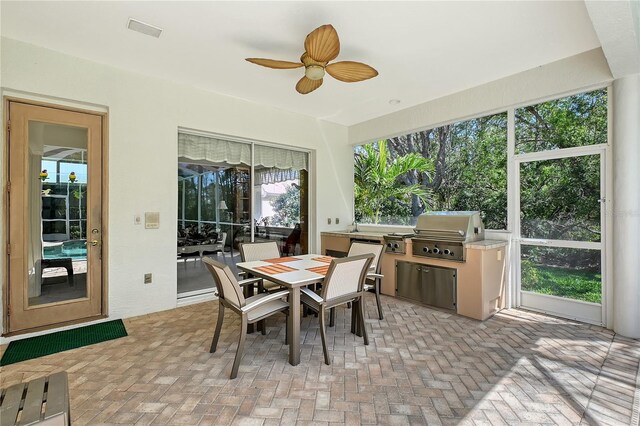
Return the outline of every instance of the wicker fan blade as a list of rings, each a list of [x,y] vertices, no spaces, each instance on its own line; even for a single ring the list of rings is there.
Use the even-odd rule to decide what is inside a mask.
[[[305,65],[300,62],[293,62],[277,60],[260,58],[246,58],[247,61],[252,63],[266,67],[277,69],[292,69],[302,67]]]
[[[313,91],[318,88],[322,85],[323,81],[322,79],[316,80],[311,80],[305,76],[300,79],[296,85],[296,90],[301,94],[307,94]]]
[[[318,62],[327,62],[333,60],[338,56],[340,49],[340,44],[338,34],[332,25],[324,25],[319,27],[306,36],[304,46],[309,57]]]
[[[366,80],[374,77],[378,75],[378,72],[370,66],[363,63],[348,61],[341,61],[328,65],[325,69],[328,74],[337,79],[344,82],[356,82]]]

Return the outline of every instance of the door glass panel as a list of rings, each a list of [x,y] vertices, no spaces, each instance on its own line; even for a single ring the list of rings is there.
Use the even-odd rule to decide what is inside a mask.
[[[251,241],[251,230],[250,211],[251,207],[250,180],[250,168],[248,164],[235,165],[225,161],[186,162],[181,158],[178,164],[178,248],[177,275],[178,294],[214,288],[214,283],[208,271],[200,262],[200,256],[208,256],[225,263],[236,273],[235,261],[237,261],[239,243]]]
[[[582,156],[522,163],[520,171],[521,235],[525,238],[601,242],[600,175],[600,155],[595,155]]]
[[[238,250],[241,243],[251,241],[251,232],[250,211],[251,207],[250,190],[250,169],[247,167],[232,167],[227,169],[219,171],[220,195],[220,203],[218,204],[219,216],[221,224],[220,230],[227,233],[226,243],[231,246],[232,250]]]
[[[75,127],[34,121],[29,121],[29,156],[28,179],[29,197],[27,253],[28,293],[28,306],[39,305],[87,297],[87,250],[86,246],[87,194],[87,154],[88,132],[86,128]]]
[[[279,148],[263,146],[256,146],[256,152],[255,157],[264,164],[256,164],[254,168],[255,178],[253,189],[255,200],[255,208],[253,218],[256,241],[265,241],[272,240],[277,241],[283,256],[296,255],[308,253],[308,173],[306,169],[308,161],[307,153]],[[270,158],[286,158],[288,166],[273,167],[263,163],[272,164]]]
[[[601,272],[601,254],[599,250],[533,246],[521,245],[521,290],[596,303],[601,303],[601,285],[602,281]]]

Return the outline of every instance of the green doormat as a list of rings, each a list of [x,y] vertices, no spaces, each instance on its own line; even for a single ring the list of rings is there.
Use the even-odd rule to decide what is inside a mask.
[[[0,366],[4,366],[15,363],[52,354],[89,345],[128,336],[122,320],[114,320],[106,322],[29,338],[11,342],[5,352],[0,361]]]

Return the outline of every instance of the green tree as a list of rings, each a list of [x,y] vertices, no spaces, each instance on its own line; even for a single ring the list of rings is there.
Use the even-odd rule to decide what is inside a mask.
[[[286,192],[280,195],[270,203],[275,212],[271,224],[274,226],[278,226],[293,227],[296,223],[300,223],[300,189],[295,185],[291,185]]]
[[[398,209],[407,211],[410,207],[412,196],[416,196],[424,208],[428,208],[430,204],[430,192],[424,185],[416,183],[408,184],[401,178],[408,173],[430,174],[434,169],[433,163],[428,159],[416,153],[393,157],[389,155],[386,141],[382,140],[374,144],[365,145],[356,149],[354,170],[355,192],[356,220],[370,220],[378,224],[383,216],[398,215]]]

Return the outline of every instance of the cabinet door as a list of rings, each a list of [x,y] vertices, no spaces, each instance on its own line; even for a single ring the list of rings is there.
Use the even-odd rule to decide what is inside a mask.
[[[406,298],[418,301],[422,301],[421,270],[423,265],[407,262],[403,262],[397,262],[396,283],[396,292],[397,296]]]
[[[421,269],[422,279],[421,291],[420,294],[422,303],[435,306],[442,308],[456,310],[456,271],[451,269],[422,265]]]

